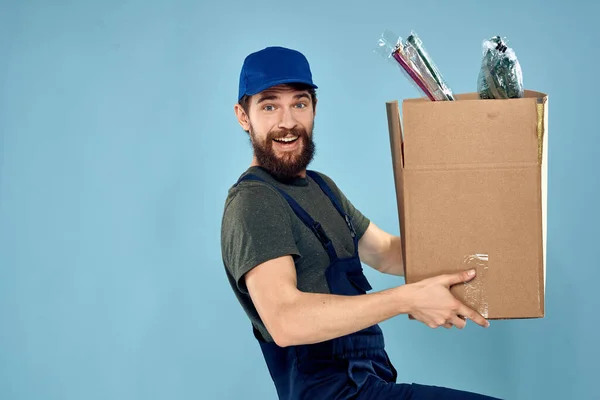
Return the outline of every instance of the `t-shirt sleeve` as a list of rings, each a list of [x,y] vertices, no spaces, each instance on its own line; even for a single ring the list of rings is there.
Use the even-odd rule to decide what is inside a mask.
[[[335,193],[337,195],[338,195],[342,206],[346,212],[351,217],[357,234],[357,238],[360,239],[366,231],[370,223],[370,219],[367,217],[358,209],[352,203],[330,177],[322,173],[320,174]]]
[[[238,187],[237,192],[225,208],[223,219],[221,237],[223,262],[234,279],[240,291],[246,294],[248,293],[245,283],[244,275],[259,264],[285,255],[300,256],[293,233],[290,214],[285,207],[289,207],[283,198],[271,188],[263,184],[252,182],[245,182]]]

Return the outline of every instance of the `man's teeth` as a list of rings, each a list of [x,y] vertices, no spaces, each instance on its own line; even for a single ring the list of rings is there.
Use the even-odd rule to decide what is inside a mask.
[[[289,143],[294,141],[298,139],[298,136],[293,136],[295,137],[289,137],[274,139],[276,141],[285,143]]]

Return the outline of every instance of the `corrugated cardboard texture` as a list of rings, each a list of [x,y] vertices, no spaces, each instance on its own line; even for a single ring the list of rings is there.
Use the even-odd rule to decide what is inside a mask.
[[[480,100],[475,93],[458,95],[456,101],[405,100],[402,105],[403,131],[401,127],[397,102],[387,102],[387,109],[405,267],[406,282],[410,283],[441,274],[455,272],[474,267],[479,271],[477,277],[467,284],[453,286],[452,291],[458,298],[490,319],[544,317],[545,257],[545,225],[547,154],[547,95],[527,90],[525,98],[505,100]]]

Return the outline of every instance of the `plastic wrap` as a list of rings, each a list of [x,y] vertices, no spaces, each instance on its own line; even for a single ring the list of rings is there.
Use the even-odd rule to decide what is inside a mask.
[[[395,35],[387,29],[381,36],[378,42],[377,52],[383,56],[393,61],[400,66],[403,73],[416,89],[433,101],[454,100],[452,93],[444,81],[440,73],[418,37],[413,31],[404,43],[401,37]]]
[[[405,45],[407,53],[409,54],[411,60],[417,67],[426,82],[430,82],[430,86],[434,93],[438,93],[438,97],[437,100],[454,100],[453,94],[433,60],[425,48],[422,41],[414,31],[411,31],[411,34],[407,37]]]
[[[400,68],[403,74],[415,88],[431,100],[435,100],[435,99],[425,83],[423,79],[404,52],[404,45],[401,37],[395,35],[392,31],[386,30],[382,34],[378,42],[377,52],[384,57],[389,59]]]
[[[477,85],[480,98],[485,99],[496,99],[519,98],[524,97],[524,92],[522,72],[519,62],[513,49],[506,46],[506,41],[498,35],[488,39],[483,42],[483,56]]]

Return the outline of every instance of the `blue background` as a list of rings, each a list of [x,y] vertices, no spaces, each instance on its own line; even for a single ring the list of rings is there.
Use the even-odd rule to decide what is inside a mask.
[[[419,96],[400,71],[373,51],[381,32],[388,28],[405,37],[414,28],[455,92],[475,91],[483,39],[498,34],[508,38],[523,67],[525,87],[549,93],[549,173],[547,317],[539,320],[494,321],[487,331],[470,324],[464,331],[433,330],[402,315],[383,324],[389,351],[403,381],[449,386],[512,399],[598,399],[598,302],[599,262],[597,256],[600,187],[598,175],[597,72],[598,3],[534,1],[478,2],[377,1],[227,2],[179,1],[0,1],[0,399],[275,399],[275,392],[248,323],[225,278],[220,253],[220,220],[227,189],[251,161],[251,148],[233,113],[240,67],[245,55],[271,44],[301,49],[311,62],[315,80],[320,87],[315,133],[318,155],[312,167],[330,174],[359,209],[385,230],[399,233],[384,101]],[[402,279],[367,272],[376,290],[404,283]]]

